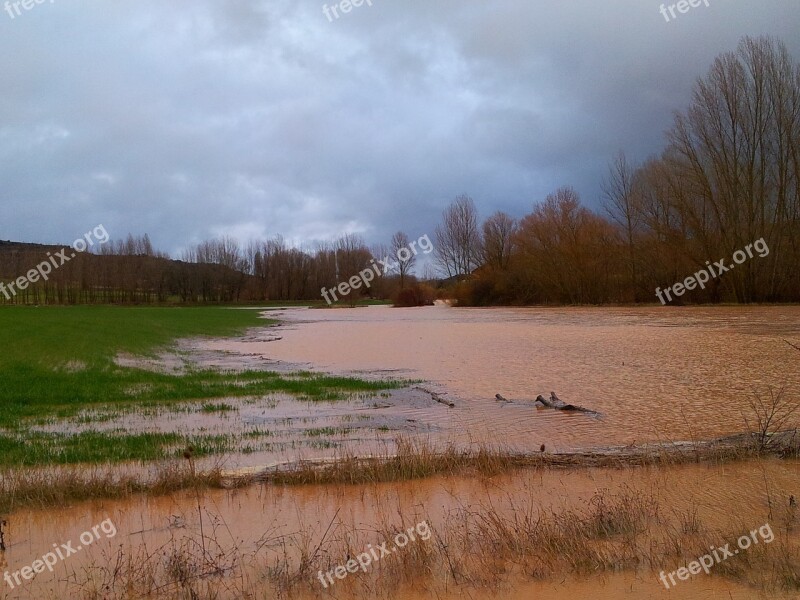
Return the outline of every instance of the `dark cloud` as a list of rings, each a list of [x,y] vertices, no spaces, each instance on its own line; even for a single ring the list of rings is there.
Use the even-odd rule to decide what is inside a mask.
[[[637,159],[660,151],[673,111],[687,106],[694,81],[705,73],[716,55],[734,48],[742,36],[768,34],[784,40],[797,58],[800,15],[795,0],[712,0],[669,23],[658,13],[660,2],[648,0],[572,0],[568,2],[447,0],[394,2],[375,0],[329,23],[319,2],[309,0],[130,2],[56,0],[37,5],[13,19],[0,11],[0,182],[0,239],[65,242],[102,222],[113,236],[148,232],[157,246],[173,252],[206,237],[228,233],[244,238],[282,233],[293,243],[308,246],[350,231],[383,243],[399,227],[415,238],[431,231],[445,205],[459,193],[471,193],[485,217],[500,208],[519,216],[561,184],[575,185],[587,203],[596,207],[600,183],[610,158],[621,148]]]

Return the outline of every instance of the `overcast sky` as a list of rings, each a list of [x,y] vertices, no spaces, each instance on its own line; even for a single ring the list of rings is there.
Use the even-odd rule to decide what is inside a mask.
[[[706,73],[716,55],[734,49],[742,36],[769,34],[784,40],[795,57],[800,59],[800,5],[797,0],[711,0],[667,23],[656,0],[376,0],[330,20],[318,0],[54,0],[27,9],[7,4],[0,16],[0,240],[67,243],[102,222],[113,238],[148,232],[156,247],[172,253],[203,239],[228,233],[244,240],[281,233],[293,244],[309,247],[347,232],[361,234],[369,243],[384,242],[399,228],[414,238],[433,231],[444,207],[461,192],[473,196],[483,218],[500,208],[519,218],[560,185],[574,185],[588,206],[598,207],[601,182],[611,157],[620,149],[636,160],[661,151],[674,110],[686,108],[695,80]]]

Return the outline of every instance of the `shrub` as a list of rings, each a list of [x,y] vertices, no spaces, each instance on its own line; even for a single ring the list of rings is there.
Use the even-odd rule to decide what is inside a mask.
[[[430,286],[423,284],[415,284],[399,291],[395,294],[394,301],[394,306],[399,307],[412,307],[433,305],[436,298],[436,291]]]

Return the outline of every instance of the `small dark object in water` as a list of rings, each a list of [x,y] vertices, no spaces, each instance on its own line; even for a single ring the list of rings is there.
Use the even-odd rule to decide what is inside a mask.
[[[792,507],[796,507],[796,501],[794,495],[790,495],[789,500],[789,506]]]
[[[545,448],[545,444],[541,444],[540,448],[540,452],[545,452],[546,446]]]
[[[567,404],[559,399],[553,391],[548,399],[541,395],[537,396],[534,405],[540,406],[568,412],[581,412],[600,417],[600,413],[590,409],[580,406],[571,404]],[[502,402],[510,404],[518,404],[509,400],[497,392],[494,397],[498,402]]]
[[[571,404],[567,404],[560,400],[554,392],[551,392],[549,401],[541,395],[537,396],[536,401],[546,407],[564,411],[573,411],[597,414],[595,411],[579,406]]]

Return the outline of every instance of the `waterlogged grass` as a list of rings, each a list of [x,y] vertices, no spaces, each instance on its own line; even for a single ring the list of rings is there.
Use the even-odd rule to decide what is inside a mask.
[[[0,435],[0,467],[60,465],[87,463],[138,461],[151,461],[182,458],[187,449],[191,449],[191,457],[196,458],[240,450],[239,437],[232,435],[197,435],[189,436],[171,432],[153,433],[104,433],[91,431],[74,434],[31,432],[19,434]],[[248,439],[270,437],[268,432],[247,434]]]
[[[351,378],[316,375],[301,378],[272,372],[250,371],[234,373],[222,373],[210,370],[202,370],[179,374],[158,373],[145,370],[115,366],[74,372],[55,371],[27,366],[0,373],[0,396],[3,408],[0,414],[0,427],[15,429],[24,425],[25,420],[47,416],[66,418],[94,405],[135,404],[140,406],[222,398],[262,396],[270,393],[285,392],[306,400],[319,401],[341,400],[350,393],[373,392],[392,387],[392,383],[369,382]],[[204,403],[208,411],[225,410],[221,403]]]
[[[251,327],[269,325],[256,310],[209,307],[188,308],[82,306],[76,307],[0,307],[0,414],[0,436],[0,465],[60,464],[132,460],[158,460],[175,454],[177,448],[194,445],[199,455],[232,450],[230,440],[212,439],[208,436],[193,440],[179,434],[134,434],[85,432],[72,435],[34,432],[29,429],[34,424],[69,418],[93,409],[104,415],[196,400],[201,411],[221,414],[233,408],[224,398],[258,397],[273,393],[287,393],[308,401],[337,400],[359,393],[372,393],[399,386],[401,382],[374,382],[309,373],[282,374],[261,371],[221,372],[210,370],[193,370],[172,374],[116,365],[113,359],[121,353],[150,357],[170,347],[178,338],[235,335]]]

